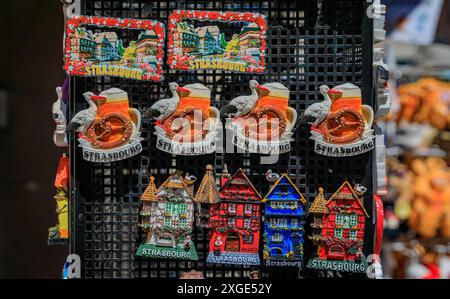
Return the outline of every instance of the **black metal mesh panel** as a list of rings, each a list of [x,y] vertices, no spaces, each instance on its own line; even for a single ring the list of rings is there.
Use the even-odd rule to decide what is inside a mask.
[[[290,154],[282,154],[275,165],[263,165],[259,155],[236,153],[219,153],[197,157],[178,157],[156,150],[153,126],[149,119],[143,119],[142,132],[144,150],[141,155],[120,162],[97,164],[84,161],[76,140],[71,140],[71,252],[79,254],[82,259],[82,276],[88,278],[122,278],[177,277],[185,270],[195,269],[204,272],[205,277],[248,277],[248,268],[241,266],[219,265],[207,265],[205,261],[208,250],[208,234],[195,228],[194,239],[199,257],[199,262],[161,261],[135,257],[136,249],[146,236],[138,228],[140,202],[139,198],[148,183],[150,174],[155,176],[157,184],[161,184],[171,171],[177,169],[196,175],[200,181],[207,163],[215,165],[216,172],[221,172],[224,164],[233,172],[242,166],[261,193],[265,194],[269,187],[263,176],[269,168],[278,173],[288,172],[307,199],[312,203],[318,186],[323,186],[327,195],[332,194],[347,178],[353,183],[363,183],[368,189],[368,194],[372,193],[372,153],[345,159],[323,157],[314,153],[313,142],[309,140],[308,127],[298,128]],[[290,104],[300,112],[313,103],[321,100],[319,86],[323,84],[333,86],[347,82],[351,82],[361,87],[365,103],[373,106],[372,91],[372,23],[364,14],[367,3],[363,0],[319,1],[314,0],[292,1],[273,0],[243,1],[129,1],[83,0],[82,13],[87,15],[155,19],[166,23],[172,9],[226,10],[259,12],[267,16],[268,30],[267,70],[265,74],[257,75],[223,73],[219,71],[200,71],[192,73],[171,70],[164,65],[164,79],[161,83],[141,82],[118,78],[72,78],[70,110],[72,115],[77,111],[86,107],[81,94],[86,91],[99,92],[111,87],[118,87],[127,91],[133,107],[144,110],[167,93],[167,82],[176,81],[182,85],[199,82],[211,88],[213,105],[220,108],[234,97],[249,92],[248,81],[253,78],[263,82],[279,81],[290,89]],[[284,277],[295,278],[299,275],[295,269],[291,271],[261,268],[264,277]],[[368,219],[366,224],[365,255],[371,254],[372,245],[372,219]],[[313,249],[309,240],[305,240],[305,264]],[[303,270],[299,276],[322,276],[334,273],[321,273]],[[123,31],[116,31],[126,43],[134,35]],[[365,205],[367,210],[372,211],[372,199],[366,196]],[[232,33],[234,27],[223,27],[226,35]]]

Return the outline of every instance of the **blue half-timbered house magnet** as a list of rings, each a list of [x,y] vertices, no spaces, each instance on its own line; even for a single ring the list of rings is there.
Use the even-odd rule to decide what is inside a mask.
[[[286,173],[277,179],[263,200],[265,204],[264,238],[264,246],[263,257],[265,266],[292,267],[302,267],[303,255],[304,227],[305,208],[306,200]]]

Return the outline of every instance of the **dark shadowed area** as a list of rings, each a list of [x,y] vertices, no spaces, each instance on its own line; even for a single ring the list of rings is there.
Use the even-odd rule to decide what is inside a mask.
[[[51,111],[52,104],[56,99],[55,87],[63,83],[62,57],[63,17],[60,2],[55,0],[37,1],[33,0],[23,1],[0,1],[0,16],[2,41],[0,49],[1,56],[0,91],[6,94],[6,103],[2,100],[0,114],[9,118],[5,126],[0,126],[0,278],[59,278],[68,251],[66,246],[51,247],[47,246],[47,229],[57,223],[54,197],[55,191],[53,185],[60,155],[63,151],[53,146],[52,137],[54,126]]]

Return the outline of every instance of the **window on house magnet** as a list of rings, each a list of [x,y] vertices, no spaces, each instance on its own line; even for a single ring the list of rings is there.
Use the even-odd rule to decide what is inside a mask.
[[[178,223],[181,228],[184,228],[186,225],[186,219],[184,218],[181,219],[180,218]]]
[[[182,214],[186,214],[187,209],[187,205],[185,204],[181,204],[180,206],[179,213]]]
[[[231,213],[235,213],[236,211],[236,205],[234,203],[230,203],[228,206],[228,211]]]
[[[228,226],[234,227],[235,225],[235,218],[228,218],[227,220]]]
[[[343,233],[342,229],[335,229],[334,234],[335,238],[342,239],[342,235]]]
[[[166,203],[166,207],[165,210],[166,212],[171,213],[172,211],[172,203]]]
[[[245,214],[251,214],[252,212],[253,206],[249,204],[248,204],[246,205],[245,206]]]
[[[291,219],[290,221],[290,225],[293,226],[297,227],[298,225],[298,219]]]
[[[351,230],[350,233],[350,240],[357,240],[357,231],[355,230]]]
[[[350,217],[350,223],[351,227],[357,227],[358,225],[358,216],[356,214],[352,214]]]
[[[339,214],[335,216],[335,224],[340,226],[343,225],[344,221],[344,216],[340,214]]]
[[[283,235],[279,233],[275,233],[272,237],[272,241],[275,242],[282,242],[283,240]]]
[[[343,219],[343,227],[348,229],[349,228],[351,227],[351,215],[345,215]]]
[[[287,224],[287,219],[283,218],[278,218],[277,221],[277,225],[280,226],[286,226]]]
[[[244,219],[244,228],[249,229],[247,228],[251,228],[251,219],[247,218],[248,219]]]
[[[164,226],[171,226],[171,217],[165,217],[164,220]]]

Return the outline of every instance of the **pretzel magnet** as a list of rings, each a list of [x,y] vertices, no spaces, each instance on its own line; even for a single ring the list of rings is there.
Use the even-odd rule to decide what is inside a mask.
[[[311,139],[315,141],[315,152],[322,155],[337,157],[343,157],[359,155],[371,151],[374,147],[374,132],[371,128],[373,123],[374,115],[373,109],[369,106],[362,104],[361,90],[353,84],[347,83],[331,89],[325,85],[320,87],[320,91],[325,99],[323,102],[316,103],[308,107],[299,119],[299,123],[307,123],[311,124]]]

